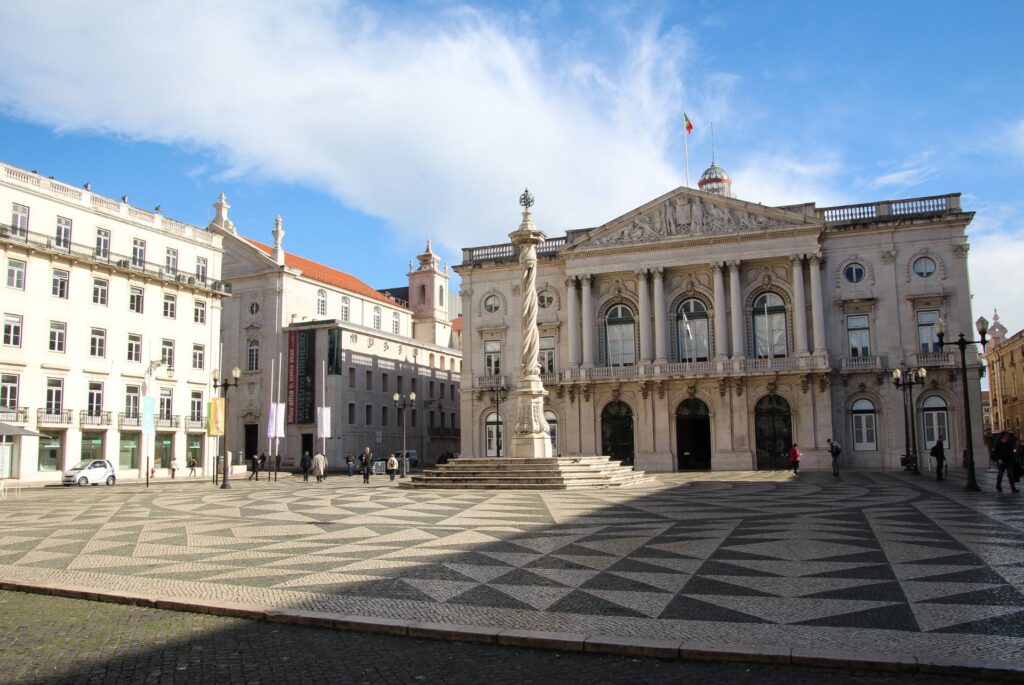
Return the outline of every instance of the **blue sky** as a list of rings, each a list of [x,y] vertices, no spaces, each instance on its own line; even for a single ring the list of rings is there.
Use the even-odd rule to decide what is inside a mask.
[[[208,223],[217,194],[226,192],[240,232],[268,243],[276,214],[284,216],[286,249],[351,273],[376,287],[402,284],[409,259],[421,250],[428,234],[445,262],[459,263],[462,247],[502,242],[519,221],[517,198],[526,185],[536,195],[535,220],[549,235],[604,222],[684,183],[680,112],[686,109],[696,128],[690,139],[690,173],[694,180],[711,159],[710,122],[715,125],[717,160],[734,178],[734,192],[742,199],[772,204],[814,201],[821,206],[962,192],[964,208],[978,212],[968,236],[975,317],[997,308],[1011,332],[1024,328],[1024,288],[1006,288],[1007,276],[1019,270],[1024,220],[1024,49],[1019,41],[1024,2],[687,2],[365,3],[334,0],[196,0],[121,2],[57,0],[0,2],[0,21],[8,30],[0,50],[0,159],[117,198],[127,193],[130,202],[200,226]]]

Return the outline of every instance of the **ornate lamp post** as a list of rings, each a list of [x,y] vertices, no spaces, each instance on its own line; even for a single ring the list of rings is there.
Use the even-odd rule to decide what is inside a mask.
[[[504,424],[500,412],[500,403],[507,399],[509,390],[504,384],[492,386],[488,389],[492,403],[495,407],[495,413],[497,420],[495,440],[496,440],[497,457],[501,458],[501,448],[504,430]]]
[[[987,341],[988,321],[983,317],[979,317],[976,322],[976,329],[979,335],[979,340],[968,340],[963,333],[959,333],[956,341],[944,342],[945,328],[945,322],[940,318],[935,322],[934,327],[940,348],[947,346],[955,346],[959,349],[964,413],[964,420],[968,474],[965,491],[980,492],[980,488],[976,479],[973,446],[973,435],[971,423],[968,386],[966,374],[966,349],[968,345],[981,344],[983,352]]]
[[[917,443],[916,422],[915,411],[913,401],[913,386],[925,384],[927,372],[925,368],[910,369],[908,373],[905,363],[892,371],[892,379],[895,387],[903,392],[905,427],[905,448],[908,454],[907,469],[914,475],[920,475],[919,464],[919,455]]]
[[[400,462],[400,477],[404,478],[407,474],[409,470],[407,453],[406,448],[406,441],[407,409],[415,406],[416,395],[415,392],[411,392],[408,396],[395,393],[392,398],[396,408],[402,413],[402,456]]]
[[[221,489],[229,489],[230,485],[229,481],[230,463],[228,448],[228,420],[229,414],[228,410],[227,389],[237,387],[241,375],[241,371],[238,367],[234,367],[231,372],[232,381],[228,382],[227,378],[220,380],[220,371],[216,369],[212,370],[213,387],[220,389],[221,395],[225,399],[224,404],[224,424],[223,445],[224,459]]]

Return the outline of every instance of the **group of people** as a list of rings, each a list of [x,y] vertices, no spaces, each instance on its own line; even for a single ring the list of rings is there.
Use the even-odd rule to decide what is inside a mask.
[[[1024,445],[1017,444],[1016,436],[1008,431],[1002,431],[994,443],[992,450],[992,457],[997,466],[996,489],[999,493],[1003,491],[1002,482],[1006,475],[1012,493],[1019,493],[1018,483],[1024,474]]]
[[[169,466],[170,473],[172,479],[175,479],[176,473],[179,469],[180,465],[176,456],[172,456]],[[190,478],[196,476],[197,461],[194,457],[190,457],[188,462],[189,474]],[[153,475],[155,475],[155,469],[153,469]]]
[[[248,457],[251,463],[249,480],[259,480],[259,471],[266,469],[268,481],[269,480],[270,466],[270,457],[264,453],[257,454],[253,454]],[[281,457],[279,454],[274,457],[276,470],[280,471]]]
[[[840,444],[829,437],[827,440],[828,450],[831,457],[831,462],[833,477],[839,478],[839,458],[841,454],[842,448]],[[802,454],[797,443],[794,442],[789,451],[789,456],[794,475],[798,475],[799,471],[800,459]]]
[[[328,464],[325,455],[319,452],[311,457],[309,452],[305,451],[300,461],[304,482],[308,482],[311,473],[319,483],[326,480]],[[357,459],[349,452],[346,456],[346,469],[349,476],[353,476],[357,465],[363,477],[363,483],[368,483],[373,470],[374,455],[367,445]],[[393,472],[397,471],[397,460],[392,456],[388,463],[388,468],[394,480]],[[391,460],[396,461],[392,472]]]

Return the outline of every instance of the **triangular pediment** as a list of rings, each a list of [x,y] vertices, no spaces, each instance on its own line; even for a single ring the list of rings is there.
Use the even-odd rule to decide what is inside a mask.
[[[565,247],[565,251],[588,251],[592,249],[669,241],[716,238],[739,234],[802,228],[824,228],[824,223],[816,217],[685,188],[677,189],[586,233]]]

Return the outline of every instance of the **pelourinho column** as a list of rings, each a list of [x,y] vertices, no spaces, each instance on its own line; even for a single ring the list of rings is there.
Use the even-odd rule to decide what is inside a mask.
[[[577,368],[579,365],[579,345],[578,341],[579,321],[579,311],[577,299],[576,277],[571,277],[566,280],[566,295],[568,307],[568,326],[567,335],[569,350],[569,368]]]
[[[812,255],[810,259],[810,269],[812,316],[813,340],[813,351],[815,355],[826,355],[827,349],[824,338],[825,337],[824,314],[822,299],[821,277],[820,273],[822,260],[820,255]]]
[[[511,458],[534,458],[551,457],[550,429],[544,417],[544,399],[547,395],[540,377],[539,350],[539,333],[537,327],[538,299],[536,289],[537,247],[547,236],[533,225],[530,209],[534,203],[534,197],[526,189],[519,199],[523,208],[522,221],[517,231],[508,234],[513,246],[517,248],[522,269],[521,349],[518,379],[515,392],[517,413],[511,443]]]
[[[664,268],[659,266],[652,269],[653,283],[654,329],[655,356],[658,363],[663,364],[667,361],[666,348],[666,317],[664,291]]]

